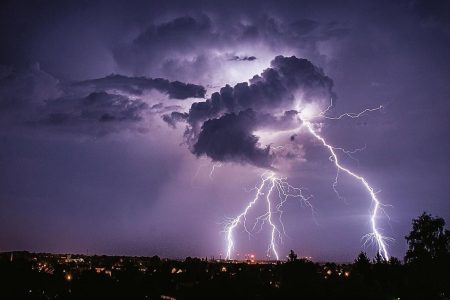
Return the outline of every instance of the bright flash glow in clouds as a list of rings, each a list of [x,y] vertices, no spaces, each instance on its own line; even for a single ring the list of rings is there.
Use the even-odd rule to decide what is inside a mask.
[[[240,45],[230,49],[223,49],[211,51],[209,55],[209,58],[215,66],[209,70],[209,77],[207,82],[202,82],[202,84],[209,85],[213,88],[209,92],[215,91],[217,87],[225,86],[227,84],[233,86],[238,83],[245,82],[256,74],[261,74],[269,65],[274,56],[279,55],[289,56],[294,55],[294,51],[284,51],[281,53],[270,48],[263,44],[259,44],[257,45]],[[251,56],[257,52],[257,56],[253,56],[254,59],[250,60],[243,59]]]
[[[316,103],[315,102],[311,103],[302,104],[300,100],[297,105],[296,109],[299,113],[300,119],[303,120],[309,120],[314,118],[317,116],[322,114],[320,106]]]

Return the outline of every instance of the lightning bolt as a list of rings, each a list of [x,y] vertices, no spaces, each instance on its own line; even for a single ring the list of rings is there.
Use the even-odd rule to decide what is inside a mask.
[[[222,167],[222,164],[220,163],[214,163],[211,168],[209,175],[210,180],[211,180],[213,179],[213,175],[215,171],[216,168],[218,168]]]
[[[267,254],[269,257],[271,249],[276,258],[276,260],[279,260],[279,256],[277,251],[276,249],[275,234],[279,234],[277,235],[280,236],[280,233],[278,229],[274,224],[272,221],[272,212],[270,196],[271,195],[276,183],[276,181],[273,177],[272,182],[272,183],[266,196],[267,208],[267,220],[269,223],[271,227],[271,240],[267,250]]]
[[[383,204],[379,200],[374,189],[363,176],[360,175],[343,166],[340,162],[335,150],[340,150],[347,154],[350,153],[342,148],[337,148],[330,145],[315,129],[313,123],[300,115],[300,120],[307,129],[309,133],[317,139],[324,147],[328,149],[331,155],[329,159],[333,162],[337,169],[337,174],[333,183],[333,188],[337,195],[341,198],[336,188],[338,181],[339,170],[351,176],[361,183],[370,196],[373,206],[370,220],[372,232],[364,236],[365,244],[369,241],[373,241],[377,244],[378,251],[386,261],[389,260],[389,254],[387,248],[386,242],[392,240],[392,238],[386,237],[381,234],[377,224],[377,219],[382,208]],[[345,113],[337,117],[329,117],[324,114],[329,110],[332,105],[332,102],[328,108],[319,114],[319,117],[323,117],[327,119],[333,119],[338,120],[346,117],[353,118],[357,118],[368,112],[376,111],[382,109],[384,106],[379,106],[378,108],[366,109],[359,113]]]
[[[277,260],[279,260],[279,255],[277,249],[277,241],[282,241],[282,236],[281,232],[276,225],[274,219],[275,213],[279,216],[278,221],[281,225],[283,233],[285,233],[284,226],[281,217],[283,213],[282,206],[290,197],[300,199],[302,203],[309,207],[314,213],[314,209],[310,201],[312,197],[304,195],[304,190],[293,186],[288,183],[286,177],[277,176],[274,172],[264,172],[261,176],[261,183],[253,189],[256,191],[254,197],[240,214],[234,218],[230,219],[228,223],[225,225],[225,229],[227,244],[226,259],[231,259],[233,249],[235,244],[233,234],[238,225],[242,223],[244,229],[250,236],[259,222],[261,225],[261,229],[266,221],[270,227],[270,240],[267,251],[267,257],[272,253]],[[266,208],[266,212],[257,218],[251,230],[248,229],[246,224],[249,211],[254,207],[262,196],[265,196]],[[273,194],[277,195],[278,202],[275,206],[273,203]]]
[[[355,119],[360,117],[368,112],[372,112],[380,110],[381,110],[385,107],[383,105],[373,108],[367,108],[360,112],[356,113],[344,113],[338,116],[334,117],[330,116],[326,116],[326,114],[333,106],[333,101],[331,97],[329,106],[324,110],[317,115],[326,119],[335,120],[339,120],[343,118],[347,117]]]
[[[227,243],[226,259],[231,259],[232,253],[235,245],[233,232],[241,223],[246,232],[251,235],[257,225],[260,224],[259,232],[267,221],[270,227],[270,240],[267,251],[268,257],[272,253],[278,261],[279,259],[277,248],[278,241],[282,242],[282,232],[286,235],[283,223],[281,218],[283,213],[282,207],[287,200],[291,197],[300,199],[302,203],[309,207],[315,217],[315,212],[310,200],[311,196],[304,196],[302,188],[297,188],[289,184],[286,177],[277,176],[273,171],[262,173],[260,184],[253,189],[256,191],[254,197],[240,214],[227,222],[224,229]],[[377,222],[380,212],[384,212],[383,205],[378,198],[374,189],[364,177],[342,165],[337,154],[338,151],[357,161],[352,155],[365,149],[365,147],[350,151],[343,148],[330,145],[320,134],[320,130],[316,129],[311,119],[320,118],[335,120],[339,120],[347,117],[353,119],[358,118],[369,112],[377,111],[383,109],[381,105],[375,108],[368,108],[358,113],[345,113],[334,117],[325,115],[333,107],[332,98],[330,105],[316,116],[309,119],[299,114],[299,120],[301,123],[299,130],[304,126],[310,134],[322,144],[330,153],[330,161],[336,166],[336,175],[332,187],[338,198],[344,199],[339,193],[337,188],[340,171],[359,181],[368,193],[372,203],[372,209],[370,219],[372,232],[363,236],[365,246],[369,241],[375,243],[380,254],[386,261],[389,260],[389,254],[387,248],[387,242],[394,239],[383,236],[378,227]],[[248,213],[265,194],[265,201],[267,205],[266,212],[257,218],[251,230],[248,230],[246,223]],[[278,222],[281,226],[281,232],[276,225],[274,218],[274,214],[278,214]],[[278,204],[273,206],[273,194],[277,194]],[[214,165],[211,171],[211,177],[214,170]]]

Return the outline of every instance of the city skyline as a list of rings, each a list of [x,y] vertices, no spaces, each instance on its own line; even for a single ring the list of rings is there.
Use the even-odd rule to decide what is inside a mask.
[[[350,1],[340,4],[329,1],[206,2],[202,1],[143,1],[45,2],[6,1],[0,13],[0,126],[0,252],[19,250],[58,253],[89,253],[136,256],[233,258],[250,253],[263,260],[279,256],[282,261],[292,248],[301,257],[312,257],[314,261],[351,262],[360,251],[402,258],[408,247],[404,239],[410,229],[412,219],[424,212],[449,220],[450,137],[450,60],[447,53],[450,45],[449,5],[444,1]],[[238,219],[252,200],[257,204]],[[364,236],[374,239],[366,245]]]

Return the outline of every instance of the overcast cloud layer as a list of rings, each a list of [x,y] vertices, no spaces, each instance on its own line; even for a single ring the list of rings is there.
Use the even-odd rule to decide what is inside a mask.
[[[382,201],[393,206],[387,209],[391,219],[381,218],[380,223],[384,233],[397,239],[390,247],[393,256],[403,256],[411,219],[425,210],[450,220],[449,200],[450,98],[450,8],[447,1],[348,1],[341,3],[330,1],[163,1],[65,1],[2,1],[0,12],[0,228],[0,251],[19,249],[38,251],[151,255],[156,254],[172,257],[221,255],[225,247],[221,221],[237,213],[253,194],[245,192],[255,185],[262,170],[272,169],[289,178],[289,182],[309,189],[318,214],[316,224],[309,211],[293,201],[288,204],[284,215],[287,237],[279,253],[287,253],[289,249],[318,260],[352,260],[361,249],[360,237],[370,230],[367,218],[370,208],[369,200],[363,189],[349,178],[341,177],[339,189],[347,202],[339,201],[331,187],[335,174],[327,152],[304,133],[283,134],[275,139],[269,134],[294,128],[298,125],[297,112],[309,102],[326,108],[331,97],[335,102],[329,115],[383,105],[385,109],[357,120],[327,121],[321,127],[322,134],[334,145],[351,149],[366,147],[353,159],[343,161],[367,178],[378,191]],[[254,252],[262,258],[266,248],[265,231],[251,240],[243,233],[237,241],[241,253]],[[223,163],[209,176],[213,162]],[[273,151],[276,145],[284,145],[283,151]]]

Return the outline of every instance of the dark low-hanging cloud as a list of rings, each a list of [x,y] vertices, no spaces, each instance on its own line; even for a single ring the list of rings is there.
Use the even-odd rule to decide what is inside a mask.
[[[98,136],[129,129],[141,131],[146,131],[145,126],[141,124],[151,113],[159,115],[179,108],[175,105],[167,105],[160,103],[150,106],[142,99],[129,96],[144,96],[145,91],[156,90],[174,99],[203,98],[206,92],[205,88],[201,86],[177,81],[173,82],[160,78],[154,79],[142,77],[129,77],[121,75],[112,75],[101,78],[69,83],[64,83],[41,69],[38,63],[27,67],[16,68],[1,66],[0,71],[0,116],[4,125],[20,125],[35,128],[43,128],[65,132]]]
[[[169,125],[173,128],[175,128],[177,123],[182,121],[186,121],[189,116],[189,114],[187,113],[182,113],[175,111],[174,111],[169,114],[166,114],[162,116],[163,120]]]
[[[110,90],[118,90],[135,95],[141,95],[146,91],[152,90],[154,89],[167,94],[169,98],[176,99],[199,98],[205,98],[206,89],[203,86],[177,81],[172,82],[166,79],[158,78],[153,79],[144,77],[130,77],[122,75],[114,74],[106,77],[78,82],[74,84],[76,86],[89,87],[97,91]]]
[[[293,110],[285,111],[283,115],[279,117],[274,116],[269,113],[259,113],[249,108],[238,113],[227,113],[217,118],[210,119],[204,122],[195,143],[191,148],[192,153],[198,156],[206,155],[214,161],[228,161],[251,164],[263,168],[273,168],[272,164],[275,159],[275,155],[271,150],[271,145],[262,146],[259,142],[259,139],[253,132],[258,129],[282,130],[294,126],[298,126],[298,122],[296,119],[298,112]]]
[[[317,102],[321,105],[333,95],[332,89],[333,83],[331,79],[324,74],[322,70],[307,60],[294,57],[278,56],[271,62],[271,66],[260,75],[255,75],[249,82],[237,83],[234,87],[227,85],[216,92],[206,101],[193,103],[188,114],[175,113],[163,115],[163,120],[172,126],[181,121],[188,121],[188,126],[185,134],[192,153],[198,156],[205,155],[216,161],[230,161],[252,164],[261,167],[271,167],[273,156],[270,152],[270,147],[261,148],[257,136],[252,133],[256,130],[263,128],[267,129],[278,130],[295,119],[297,102],[301,101],[302,105],[306,103]],[[281,117],[276,116],[282,113]]]
[[[133,127],[137,123],[143,119],[144,112],[148,109],[148,105],[140,99],[132,100],[125,96],[121,95],[110,94],[103,91],[101,92],[94,92],[85,97],[79,98],[60,98],[48,101],[41,111],[37,120],[28,122],[31,125],[38,125],[67,130],[80,133],[99,136]]]
[[[249,163],[259,167],[270,168],[273,156],[270,152],[270,147],[261,148],[258,142],[258,137],[251,133],[257,128],[258,122],[255,112],[250,109],[236,113],[228,113],[218,118],[205,121],[199,134],[196,142],[192,148],[192,152],[198,156],[205,155],[216,161],[231,161],[245,163]]]
[[[234,55],[236,56],[232,56],[229,60],[240,61],[252,61],[258,59],[254,56],[240,56]]]

